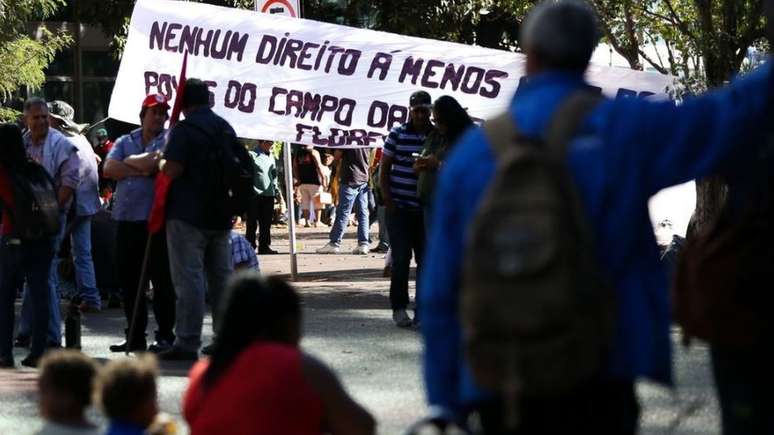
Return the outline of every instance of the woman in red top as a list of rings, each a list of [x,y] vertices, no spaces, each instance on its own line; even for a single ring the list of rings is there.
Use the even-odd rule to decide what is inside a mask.
[[[13,218],[16,204],[10,173],[31,164],[27,158],[20,129],[15,124],[1,124],[0,129],[0,204],[2,204],[2,238],[0,244],[0,368],[14,368],[12,341],[14,322],[14,303],[19,280],[23,276],[26,280],[33,312],[33,324],[30,355],[20,363],[25,366],[36,367],[39,360],[45,350],[49,318],[48,314],[49,298],[48,279],[50,266],[54,252],[54,239],[30,240],[22,239],[15,234]]]
[[[299,349],[301,318],[299,297],[288,284],[276,278],[263,279],[256,274],[244,274],[228,287],[222,307],[222,324],[210,359],[198,362],[190,371],[190,383],[184,397],[183,412],[193,434],[233,433],[243,435],[314,435],[326,433],[349,435],[374,434],[375,425],[373,418],[347,394],[332,371],[319,361],[305,354]]]

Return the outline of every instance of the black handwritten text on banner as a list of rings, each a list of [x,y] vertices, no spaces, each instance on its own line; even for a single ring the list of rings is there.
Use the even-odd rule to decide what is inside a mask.
[[[139,0],[135,6],[128,39],[109,109],[109,116],[127,122],[137,123],[137,107],[147,93],[160,93],[173,98],[184,51],[189,54],[188,76],[202,79],[209,85],[212,109],[231,122],[241,137],[278,140],[333,147],[381,146],[384,136],[392,126],[407,121],[409,94],[421,88],[435,97],[452,94],[478,120],[486,119],[506,109],[523,77],[524,56],[517,54],[439,41],[429,40],[202,4],[164,0]],[[590,81],[608,95],[641,96],[663,93],[671,81],[670,77],[622,69],[592,66],[587,74]]]

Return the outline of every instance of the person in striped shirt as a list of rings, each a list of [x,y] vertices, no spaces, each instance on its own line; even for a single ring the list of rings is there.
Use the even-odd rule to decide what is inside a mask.
[[[387,214],[387,226],[391,244],[393,261],[390,290],[390,299],[393,312],[393,319],[398,327],[407,327],[412,325],[412,321],[406,310],[409,304],[408,284],[410,264],[413,252],[419,274],[425,242],[425,236],[422,211],[417,192],[417,182],[418,176],[413,167],[416,159],[422,151],[426,137],[434,130],[430,117],[432,103],[430,95],[424,91],[417,91],[411,95],[409,122],[392,129],[384,144],[380,180],[380,185]],[[414,324],[418,324],[419,319],[415,315]]]

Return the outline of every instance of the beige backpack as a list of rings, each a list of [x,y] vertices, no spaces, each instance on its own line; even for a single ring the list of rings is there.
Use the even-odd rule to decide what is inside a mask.
[[[463,270],[461,309],[466,355],[476,381],[480,386],[499,393],[506,399],[510,428],[518,424],[517,401],[529,397],[545,397],[571,391],[598,374],[611,337],[614,304],[610,287],[604,284],[599,274],[590,230],[566,162],[566,148],[586,116],[601,100],[600,96],[584,91],[573,95],[560,107],[550,125],[546,142],[526,139],[521,136],[509,113],[487,123],[484,128],[496,157],[497,167],[495,176],[486,193],[470,230]]]

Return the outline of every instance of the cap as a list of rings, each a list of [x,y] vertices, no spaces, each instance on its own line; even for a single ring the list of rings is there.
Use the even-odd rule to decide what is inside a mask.
[[[95,135],[96,135],[97,138],[106,138],[108,137],[108,133],[106,129],[105,128],[101,128],[97,130]]]
[[[153,107],[158,105],[162,105],[168,108],[169,107],[168,100],[164,95],[158,94],[150,94],[144,99],[142,104],[142,108],[148,108]]]
[[[63,122],[65,129],[79,133],[87,126],[85,125],[74,123],[74,108],[65,102],[60,100],[55,100],[47,103],[47,105],[50,116]]]
[[[432,108],[432,100],[430,95],[425,91],[416,91],[411,95],[410,100],[410,108],[412,109],[418,107]]]

